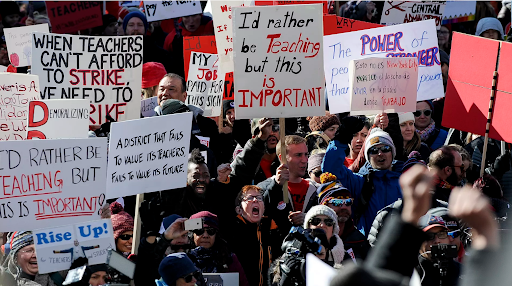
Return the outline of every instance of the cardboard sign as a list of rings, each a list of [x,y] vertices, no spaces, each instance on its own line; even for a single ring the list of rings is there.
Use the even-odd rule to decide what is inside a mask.
[[[80,223],[73,225],[36,230],[33,233],[34,244],[37,252],[38,270],[39,274],[43,274],[53,272],[70,269],[72,261],[80,257],[87,257],[89,265],[101,264],[106,263],[108,253],[107,248],[115,249],[112,224],[110,219],[103,219],[101,220],[91,221]]]
[[[223,93],[224,81],[218,71],[218,58],[217,54],[212,54],[192,52],[189,65],[189,71],[187,81],[187,105],[194,105],[199,107],[204,110],[203,115],[207,117],[214,117],[220,115]]]
[[[324,15],[323,18],[324,35],[329,35],[350,32],[380,27],[384,27],[383,25],[361,21],[356,20],[348,18],[341,17],[334,15]]]
[[[329,105],[331,113],[340,113],[350,111],[349,75],[349,61],[372,57],[413,57],[417,59],[419,68],[418,75],[417,100],[422,100],[443,97],[444,93],[442,78],[440,57],[437,39],[437,33],[434,20],[424,21],[346,33],[324,36],[324,50],[325,56],[324,67]]]
[[[53,33],[63,34],[76,32],[80,30],[103,26],[102,17],[101,2],[95,1],[85,2],[87,1],[45,1],[48,14],[51,24]]]
[[[446,6],[446,1],[425,1],[421,2],[417,1],[384,1],[383,13],[381,19],[381,24],[388,26],[406,23],[421,21],[430,19],[434,19],[436,24],[437,29],[439,29],[442,23],[443,12]]]
[[[199,37],[184,37],[183,43],[184,49],[183,47],[184,62],[185,74],[185,78],[188,78],[188,74],[191,54],[193,51],[198,52],[214,54],[217,54],[217,52],[215,36],[201,36]]]
[[[143,36],[109,37],[75,36],[34,32],[33,37],[33,58],[32,73],[40,76],[42,99],[86,99],[90,101],[90,124],[99,125],[106,122],[105,116],[109,115],[117,121],[140,118],[140,102],[142,71]]]
[[[326,0],[325,1],[321,0],[272,0],[268,1],[255,1],[255,5],[257,6],[266,5],[290,5],[311,4],[321,4],[323,5],[322,12],[325,14],[329,13],[328,12],[328,1]]]
[[[201,14],[202,12],[200,1],[144,1],[144,11],[147,18],[148,22],[158,21],[162,20],[175,18],[197,14]]]
[[[29,102],[29,113],[27,127],[28,125],[27,139],[37,138],[42,139],[80,138],[88,138],[89,124],[89,102],[85,100],[55,100],[33,101]]]
[[[378,114],[384,112],[390,113],[407,112],[411,112],[416,110],[416,93],[418,68],[418,64],[416,58],[366,58],[359,60],[354,60],[350,62],[349,71],[350,75],[351,115],[359,115]]]
[[[224,84],[223,99],[224,100],[234,100],[234,81],[233,72],[229,73],[226,73]]]
[[[512,130],[509,119],[510,111],[512,104],[512,85],[510,77],[512,70],[509,64],[512,59],[512,43],[497,41],[475,36],[459,33],[453,33],[452,52],[450,60],[450,66],[442,124],[443,126],[481,135],[485,135],[486,126],[494,72],[499,58],[497,88],[489,136],[491,138],[508,142],[512,142]]]
[[[324,78],[321,72],[314,72],[322,69],[323,58],[322,23],[322,5],[314,4],[312,5],[290,5],[276,6],[242,7],[233,8],[234,28],[235,102],[235,110],[237,119],[246,119],[260,117],[291,117],[325,115],[324,86]]]
[[[155,108],[158,104],[158,98],[155,96],[150,98],[141,100],[141,113],[143,117],[153,117],[155,114]]]
[[[475,19],[476,9],[476,1],[460,1],[456,0],[454,1],[446,1],[446,6],[443,15],[443,19],[442,24],[455,23],[459,22],[472,21]]]
[[[112,124],[109,145],[109,163],[107,173],[107,197],[112,198],[184,187],[186,186],[187,167],[192,121],[192,112],[147,118]]]
[[[40,98],[39,78],[35,75],[29,75],[10,73],[0,73],[0,141],[7,140],[22,140],[26,139],[29,102],[32,100],[39,100]]]
[[[32,32],[42,32],[49,33],[49,28],[47,23],[42,24],[26,26],[22,27],[10,28],[4,28],[5,38],[9,55],[10,62],[16,67],[21,67],[30,66],[32,63]]]
[[[27,140],[15,142],[7,141],[0,142],[0,179],[2,183],[2,189],[0,197],[2,224],[0,224],[0,231],[17,231],[37,229],[82,222],[101,218],[99,212],[105,201],[105,177],[107,149],[107,138],[90,138],[88,139]]]

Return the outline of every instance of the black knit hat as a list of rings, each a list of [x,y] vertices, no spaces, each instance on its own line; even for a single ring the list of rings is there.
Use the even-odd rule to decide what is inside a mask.
[[[162,104],[162,115],[181,113],[190,111],[190,110],[182,101],[174,99],[167,99],[169,100],[165,100]]]
[[[223,118],[227,117],[226,116],[227,111],[230,109],[234,109],[235,106],[234,101],[235,100],[224,100],[223,103]]]
[[[20,9],[17,3],[13,1],[1,1],[0,4],[0,15],[1,15],[3,19],[5,16],[17,14],[18,16],[20,13]]]

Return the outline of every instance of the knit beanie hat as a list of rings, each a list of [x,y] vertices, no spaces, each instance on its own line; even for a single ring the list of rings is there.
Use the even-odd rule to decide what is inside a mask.
[[[210,213],[212,212],[206,211],[202,211],[190,216],[190,219],[201,218],[202,218],[203,224],[203,228],[208,228],[206,227],[214,228],[218,230],[219,230],[219,221],[217,215]]]
[[[426,167],[427,166],[425,162],[422,159],[421,161],[421,156],[419,152],[417,151],[413,151],[409,154],[408,159],[404,164],[402,169],[402,173],[404,173],[409,169],[415,164],[420,164]]]
[[[163,234],[167,228],[179,218],[183,218],[182,217],[176,214],[172,214],[172,215],[165,217],[162,222],[161,227],[159,231],[160,234]]]
[[[308,159],[308,168],[307,170],[309,174],[313,169],[314,169],[321,166],[323,159],[325,155],[325,152],[320,152],[322,153],[318,153],[311,155]]]
[[[161,107],[162,111],[162,115],[174,114],[186,112],[190,111],[190,110],[182,101],[174,99],[168,99],[163,102]]]
[[[0,4],[0,14],[2,18],[3,18],[10,15],[15,15],[13,14],[19,15],[20,13],[20,9],[18,5],[15,1],[1,1]]]
[[[188,256],[182,252],[171,254],[162,260],[159,266],[158,271],[162,278],[164,282],[168,285],[175,285],[176,280],[189,274],[200,270],[195,266]]]
[[[161,63],[157,62],[148,62],[143,64],[142,73],[142,88],[148,88],[153,87],[158,85],[160,81],[167,73],[166,69],[165,68]]]
[[[129,13],[123,18],[123,31],[126,32],[126,30],[128,23],[131,18],[136,17],[141,19],[143,23],[145,28],[145,32],[147,32],[149,27],[148,24],[146,16],[141,12],[137,10]]]
[[[34,244],[33,236],[31,231],[21,231],[19,232],[15,232],[12,236],[10,244],[11,251],[10,252],[10,256],[11,254],[15,263],[17,258],[17,253],[23,248],[30,245]]]
[[[500,34],[500,38],[502,41],[504,37],[504,33],[503,28],[500,21],[496,18],[492,17],[487,17],[479,20],[477,26],[475,35],[480,37],[482,33],[490,29],[498,31]]]
[[[334,220],[334,225],[333,234],[338,234],[339,232],[338,218],[334,210],[324,205],[318,205],[313,207],[306,213],[306,215],[304,221],[304,229],[308,229],[310,226],[310,220],[316,216],[320,215],[324,215]]]
[[[381,129],[379,128],[373,128],[370,133],[367,137],[365,141],[365,147],[364,154],[367,161],[369,161],[368,150],[372,147],[381,144],[387,145],[391,147],[392,149],[392,154],[394,159],[396,155],[396,149],[394,144],[389,134]]]
[[[223,103],[223,118],[227,117],[226,116],[227,111],[234,108],[235,107],[234,100],[224,100]]]
[[[114,238],[117,242],[118,237],[125,232],[129,231],[133,231],[134,227],[134,220],[132,216],[126,212],[124,210],[121,204],[117,202],[113,202],[110,206],[111,212],[112,213],[111,218],[114,234]]]
[[[350,191],[346,188],[337,180],[336,176],[329,173],[323,173],[320,178],[322,185],[319,186],[317,190],[318,204],[321,205],[325,205],[324,203],[331,198],[350,198],[351,196]]]
[[[341,124],[338,118],[335,114],[328,114],[330,115],[320,116],[315,116],[310,120],[309,125],[311,131],[324,131],[326,130],[333,125],[341,125]]]
[[[412,121],[415,122],[415,118],[413,113],[411,112],[403,112],[405,113],[400,113],[398,114],[399,118],[399,124],[401,124],[408,121]]]

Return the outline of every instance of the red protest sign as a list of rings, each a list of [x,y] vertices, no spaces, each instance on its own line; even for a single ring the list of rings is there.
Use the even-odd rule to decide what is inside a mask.
[[[213,54],[217,54],[217,51],[215,37],[216,36],[212,35],[210,36],[202,36],[184,37],[183,44],[184,67],[185,69],[185,78],[188,78],[188,73],[190,61],[190,58],[192,51]]]
[[[102,19],[101,2],[70,1],[46,1],[46,5],[49,18],[52,25],[52,33],[73,33],[80,30],[101,26],[103,24]]]
[[[328,13],[328,3],[327,1],[317,0],[275,0],[271,1],[255,1],[255,6],[262,6],[283,5],[289,5],[308,4],[323,4],[323,13],[326,14]]]
[[[489,134],[489,138],[512,142],[512,129],[509,122],[509,110],[512,105],[512,85],[510,77],[512,69],[508,64],[512,59],[512,44],[459,33],[453,33],[452,50],[450,61],[449,75],[446,93],[442,124],[444,126],[481,135],[485,134],[494,72],[499,58],[495,101]]]
[[[323,21],[324,35],[329,35],[350,32],[380,27],[384,27],[383,25],[361,21],[356,20],[337,16],[335,15],[323,15]]]
[[[225,78],[224,87],[223,100],[234,100],[234,81],[233,72],[229,72],[231,73],[226,73]]]

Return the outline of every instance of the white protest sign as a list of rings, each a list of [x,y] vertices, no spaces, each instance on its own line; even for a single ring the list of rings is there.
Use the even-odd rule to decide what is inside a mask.
[[[7,67],[2,65],[0,65],[0,72],[6,72],[7,71]]]
[[[28,75],[12,73],[0,73],[0,141],[7,140],[26,140],[28,111],[29,103],[32,100],[39,100],[40,98],[39,78],[35,75]]]
[[[148,22],[150,22],[181,17],[191,15],[197,14],[201,14],[202,12],[200,1],[144,1],[144,9]]]
[[[457,18],[472,16],[473,16],[473,19],[467,19],[470,20],[474,20],[474,18],[476,11],[476,1],[461,1],[458,0],[454,1],[446,1],[446,7],[443,14],[443,20]]]
[[[381,19],[381,24],[387,26],[406,23],[421,21],[430,19],[434,19],[436,24],[437,29],[439,29],[442,23],[443,12],[446,6],[446,1],[421,1],[423,2],[415,1],[384,1],[383,12]]]
[[[141,100],[141,113],[143,117],[152,117],[155,115],[155,111],[154,109],[158,104],[158,98],[155,96],[153,97]]]
[[[440,58],[437,37],[437,33],[434,20],[427,20],[418,22],[370,29],[347,33],[324,36],[324,48],[325,58],[324,67],[329,105],[331,113],[340,113],[350,111],[349,75],[349,64],[351,60],[357,60],[372,57],[415,57],[418,63],[417,101],[436,98],[444,96],[444,92]]]
[[[41,90],[41,99],[87,99],[90,103],[90,124],[99,125],[106,122],[106,116],[110,115],[115,121],[121,121],[140,118],[140,97],[141,91],[143,40],[142,36],[110,37],[100,37],[72,35],[53,34],[34,32],[32,45],[33,53],[32,73],[40,76]]]
[[[106,138],[91,138],[87,139],[27,140],[14,142],[10,141],[0,141],[0,178],[2,190],[0,194],[0,215],[2,219],[0,226],[0,231],[17,231],[37,229],[82,222],[100,218],[99,211],[105,201],[107,140]]]
[[[269,117],[274,118],[325,115],[324,86],[324,78],[321,72],[323,64],[323,22],[322,5],[318,4],[308,5],[263,6],[255,7],[232,7],[233,25],[233,44],[235,95],[235,110],[237,119],[246,119],[262,117]]]
[[[110,219],[101,219],[103,220],[90,221],[67,226],[35,230],[33,234],[34,243],[36,248],[39,274],[43,274],[53,272],[70,269],[71,263],[76,259],[80,257],[84,257],[88,258],[88,264],[92,265],[106,263],[109,248],[115,249],[112,224]]]
[[[32,63],[32,32],[40,32],[49,33],[49,28],[47,23],[43,23],[45,24],[34,25],[12,28],[4,28],[5,38],[9,55],[10,62],[16,67],[21,67],[30,66]]]
[[[411,112],[416,110],[416,92],[418,73],[418,64],[416,58],[374,58],[376,57],[350,61],[349,69],[350,75],[351,115],[357,115],[378,114],[384,112],[390,113],[405,112]]]
[[[27,127],[27,139],[37,138],[42,139],[80,138],[88,138],[89,124],[89,103],[87,99],[71,100],[62,100],[51,100],[31,101],[29,104],[29,110]]]
[[[192,121],[192,112],[146,118],[112,124],[109,145],[109,161],[107,173],[107,198],[112,198],[177,188],[186,186],[187,167]]]
[[[203,116],[212,117],[219,116],[221,110],[224,81],[224,77],[219,76],[218,65],[218,58],[217,54],[211,54],[192,51],[190,58],[190,62],[187,81],[187,105],[191,104],[199,107],[204,110]]]

